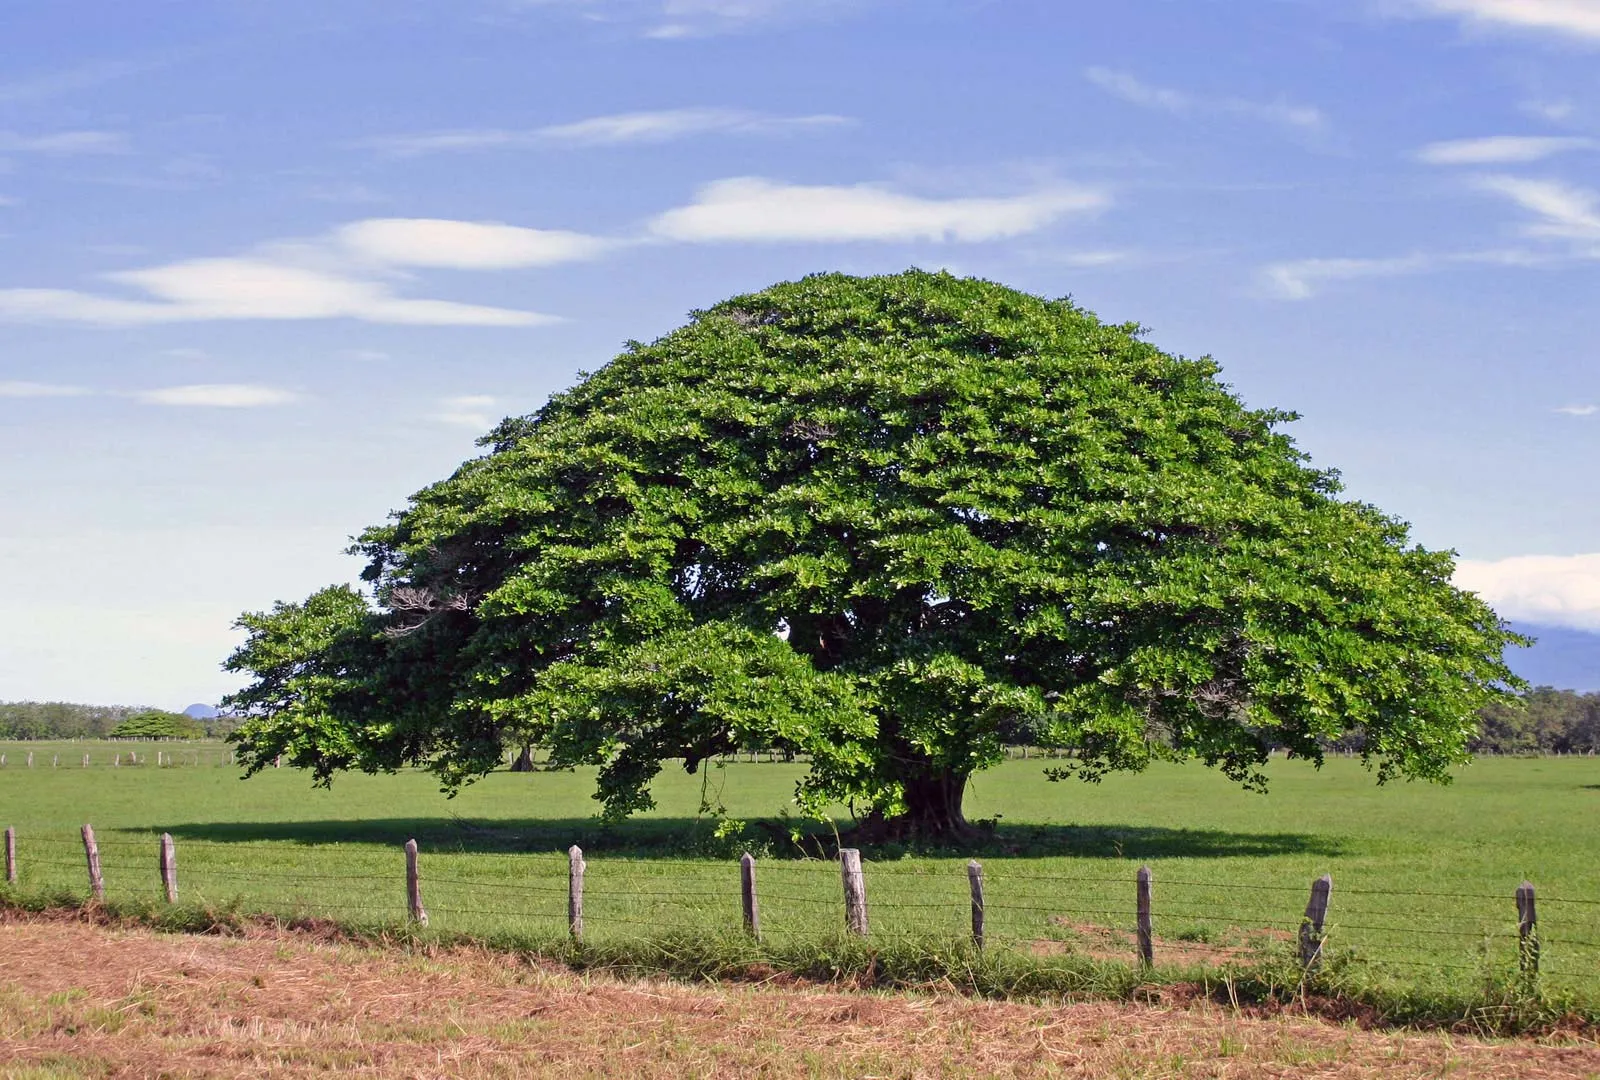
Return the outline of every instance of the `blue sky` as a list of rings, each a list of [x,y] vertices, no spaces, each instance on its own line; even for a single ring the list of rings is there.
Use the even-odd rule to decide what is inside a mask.
[[[473,439],[501,415],[528,411],[632,339],[664,334],[696,307],[810,272],[945,268],[1080,302],[1110,320],[1138,320],[1170,352],[1214,355],[1247,402],[1302,412],[1293,433],[1319,464],[1342,469],[1351,493],[1411,521],[1420,542],[1461,552],[1461,580],[1521,623],[1600,632],[1600,0],[1127,0],[1114,4],[980,0],[150,0],[141,4],[11,0],[0,22],[0,477],[0,697],[185,704],[222,695],[234,616],[354,575],[344,540],[474,452]]]

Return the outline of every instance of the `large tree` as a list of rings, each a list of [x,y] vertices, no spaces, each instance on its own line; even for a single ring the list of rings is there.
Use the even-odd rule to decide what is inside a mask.
[[[1133,325],[1109,325],[1067,300],[1046,300],[982,281],[911,271],[872,279],[823,274],[723,302],[653,344],[636,344],[530,416],[506,420],[482,441],[487,450],[358,540],[372,596],[340,586],[241,620],[249,639],[226,663],[254,680],[228,703],[250,715],[238,732],[251,770],[282,755],[326,782],[337,770],[427,765],[451,790],[500,764],[506,746],[540,745],[556,764],[600,765],[598,797],[612,816],[650,806],[649,783],[669,758],[688,767],[743,746],[787,747],[810,756],[802,803],[848,799],[884,829],[937,837],[961,832],[963,788],[1018,735],[1072,749],[1070,769],[1088,778],[1166,758],[1197,758],[1250,785],[1274,745],[1309,759],[1355,728],[1378,775],[1440,779],[1465,756],[1478,708],[1515,682],[1500,656],[1517,639],[1482,601],[1451,586],[1452,555],[1410,545],[1404,523],[1351,500],[1278,430],[1293,414],[1249,409],[1219,381],[1216,363],[1163,354]]]

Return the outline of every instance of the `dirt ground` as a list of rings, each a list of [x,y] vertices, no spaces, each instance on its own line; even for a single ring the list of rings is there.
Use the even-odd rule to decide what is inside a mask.
[[[72,919],[0,915],[0,1077],[299,1076],[337,1073],[392,1077],[668,1076],[1011,1077],[1600,1077],[1600,1047],[1592,1043],[1484,1042],[1446,1035],[1367,1031],[1300,1017],[1248,1017],[1208,1004],[1177,1007],[1092,1004],[1053,1008],[932,995],[883,995],[767,985],[688,986],[659,981],[586,977],[472,950],[420,955],[329,943],[310,935],[264,930],[243,938],[163,935],[140,929],[108,929]]]

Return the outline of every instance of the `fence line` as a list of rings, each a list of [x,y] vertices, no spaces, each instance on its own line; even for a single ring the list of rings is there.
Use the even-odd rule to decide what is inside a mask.
[[[628,858],[591,865],[582,849],[573,845],[566,858],[501,856],[500,870],[532,874],[520,881],[428,874],[430,860],[459,853],[420,854],[413,839],[394,873],[337,873],[270,867],[255,871],[185,861],[186,887],[219,879],[295,888],[358,882],[363,893],[386,881],[395,886],[393,906],[310,900],[300,891],[287,901],[258,899],[258,904],[314,912],[355,912],[427,927],[432,916],[473,915],[505,921],[565,921],[572,939],[611,926],[712,930],[719,922],[759,940],[768,935],[828,938],[826,931],[791,925],[796,910],[833,909],[840,919],[836,933],[863,939],[941,928],[942,920],[896,921],[893,913],[949,913],[947,932],[970,922],[970,940],[979,950],[1002,943],[1030,945],[1091,933],[1108,939],[1094,950],[1103,954],[1120,935],[1128,959],[1147,967],[1174,953],[1183,963],[1211,931],[1181,929],[1173,939],[1157,935],[1161,924],[1225,924],[1251,942],[1251,934],[1285,934],[1307,970],[1325,962],[1332,942],[1360,961],[1377,965],[1444,971],[1477,969],[1440,958],[1419,960],[1405,956],[1404,944],[1439,940],[1472,943],[1483,964],[1491,963],[1489,946],[1499,941],[1523,974],[1550,972],[1600,978],[1592,953],[1600,942],[1581,934],[1541,935],[1537,904],[1586,911],[1600,899],[1540,896],[1526,880],[1505,894],[1364,888],[1336,890],[1328,874],[1305,886],[1162,879],[1148,866],[1130,878],[1018,872],[972,860],[963,866],[906,869],[864,862],[858,849],[842,848],[838,860],[759,861],[749,853],[727,866],[726,886],[696,879],[674,887],[671,872],[615,881],[611,872],[632,866]],[[152,853],[150,886],[159,885],[167,904],[179,902],[178,843],[167,833],[98,839],[86,823],[79,841],[5,833],[6,877],[11,888],[35,866],[77,871],[96,900],[104,900],[107,877],[101,854],[111,852],[113,884],[124,885],[123,851]],[[1310,896],[1303,916],[1276,903],[1233,906],[1233,914],[1204,899],[1171,894],[1170,888]],[[1408,910],[1396,904],[1377,911],[1346,898],[1441,899],[1462,902],[1494,901],[1501,905],[1494,914]],[[995,923],[1011,913],[1046,916],[1045,937],[1025,935]],[[914,899],[870,899],[873,880],[911,884],[922,893]],[[1104,886],[1087,895],[1082,891],[1013,892],[1012,882]],[[830,866],[836,874],[832,897],[795,891],[799,874],[820,887]],[[477,889],[507,898],[511,906],[483,906]],[[63,845],[82,847],[78,859],[53,857]],[[1348,932],[1369,938],[1352,952],[1341,936]],[[514,901],[519,894],[549,910],[529,910]],[[234,848],[285,850],[269,843],[243,843]],[[778,888],[767,890],[757,884],[761,881],[778,871]],[[440,903],[424,906],[424,889]]]

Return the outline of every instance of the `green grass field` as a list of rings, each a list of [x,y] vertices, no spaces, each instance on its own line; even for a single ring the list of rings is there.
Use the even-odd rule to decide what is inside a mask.
[[[1158,963],[1226,962],[1251,947],[1288,951],[1313,877],[1333,874],[1327,950],[1368,975],[1414,985],[1454,985],[1517,969],[1515,888],[1525,877],[1538,887],[1544,983],[1600,999],[1600,759],[1485,759],[1462,770],[1453,786],[1376,785],[1356,761],[1335,758],[1320,772],[1301,762],[1274,760],[1269,795],[1245,793],[1202,767],[1163,766],[1096,785],[1047,782],[1040,761],[1012,761],[976,779],[966,805],[971,819],[999,819],[993,839],[980,850],[929,855],[889,848],[866,851],[872,938],[960,936],[969,924],[967,857],[984,863],[990,938],[1030,951],[1130,956],[1135,869],[1153,867]],[[676,932],[719,934],[739,927],[737,850],[756,849],[764,931],[773,940],[835,937],[843,921],[837,865],[791,843],[781,822],[802,765],[737,762],[691,778],[674,766],[656,784],[657,811],[615,828],[595,821],[591,776],[581,772],[496,773],[449,801],[426,774],[340,777],[327,792],[287,768],[241,781],[219,744],[137,745],[138,767],[110,765],[127,743],[0,743],[0,822],[17,828],[21,892],[88,892],[78,826],[93,823],[100,842],[109,900],[158,900],[157,835],[175,836],[182,901],[367,923],[397,923],[405,916],[402,843],[413,836],[421,844],[424,897],[435,930],[487,935],[564,934],[568,844],[587,851],[586,939],[600,943]],[[697,809],[706,794],[749,825],[743,838],[724,843]],[[176,755],[176,766],[155,767],[156,750]]]

